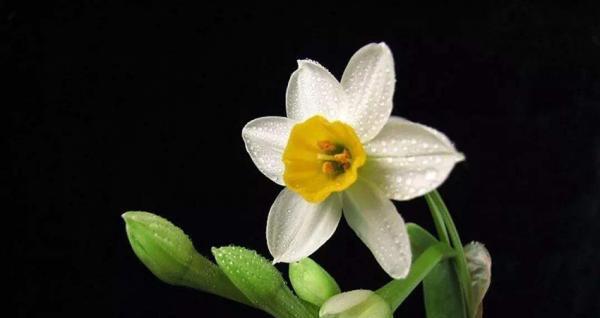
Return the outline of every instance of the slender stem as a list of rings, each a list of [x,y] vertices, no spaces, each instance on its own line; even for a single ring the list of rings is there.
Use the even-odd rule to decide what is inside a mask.
[[[440,241],[450,245],[450,242],[447,230],[445,224],[443,216],[441,211],[433,196],[433,192],[425,195],[425,198],[429,207]]]
[[[380,296],[390,305],[394,312],[435,266],[441,261],[447,258],[454,256],[455,252],[446,243],[438,243],[430,247],[418,257],[412,265],[409,274],[403,279],[393,280],[375,292]]]
[[[467,310],[467,314],[469,318],[473,317],[474,313],[471,292],[471,279],[463,249],[463,245],[453,220],[440,194],[435,190],[427,195],[428,199],[432,199],[432,202],[438,207],[449,235],[452,246],[456,252],[456,256],[454,259],[456,263],[456,268],[464,297]]]

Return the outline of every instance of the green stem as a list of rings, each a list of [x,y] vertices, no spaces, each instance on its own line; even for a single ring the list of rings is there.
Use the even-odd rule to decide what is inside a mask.
[[[442,218],[448,232],[452,246],[456,252],[455,262],[456,268],[464,298],[468,317],[472,318],[474,314],[471,292],[471,280],[467,265],[466,259],[464,254],[463,245],[453,220],[440,194],[435,190],[426,195],[427,200],[433,204],[437,209]]]
[[[429,207],[435,227],[439,237],[440,241],[450,245],[450,242],[447,230],[445,224],[443,216],[439,206],[433,196],[432,193],[425,194],[425,198]]]
[[[381,288],[376,291],[376,293],[388,302],[388,303],[394,312],[427,275],[439,262],[447,258],[454,256],[455,252],[445,243],[438,243],[430,247],[418,257],[416,261],[412,264],[411,269],[407,277],[403,279],[393,280]]]

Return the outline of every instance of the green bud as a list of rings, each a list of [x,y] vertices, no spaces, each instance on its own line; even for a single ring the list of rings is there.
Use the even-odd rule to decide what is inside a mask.
[[[218,265],[240,291],[259,308],[278,318],[296,318],[315,317],[316,313],[302,303],[287,286],[280,272],[275,268],[271,262],[254,251],[242,247],[232,246],[211,249]]]
[[[333,277],[318,264],[308,257],[298,262],[292,263],[289,266],[289,276],[293,289],[300,298],[310,303],[320,307],[326,300],[341,292],[340,288]]]
[[[391,318],[393,317],[390,305],[382,298],[372,291],[366,290],[355,290],[348,292],[342,293],[332,297],[324,303],[320,310],[319,314],[320,318]]]
[[[489,288],[491,281],[491,268],[492,262],[490,254],[483,244],[476,242],[471,242],[464,247],[465,255],[472,282],[472,293],[474,308],[476,310],[475,317],[482,317],[483,311],[483,299]]]
[[[216,265],[204,257],[198,254],[188,236],[179,228],[164,218],[147,212],[131,211],[121,215],[125,221],[127,236],[134,252],[143,264],[157,277],[162,281],[168,284],[188,287],[222,296],[239,302],[251,305],[245,296],[239,291]]]
[[[174,285],[181,285],[183,276],[188,269],[190,263],[195,253],[195,250],[191,241],[183,231],[165,219],[153,214],[145,212],[128,212],[122,215],[126,223],[126,230],[131,245],[135,253],[148,269],[161,280],[166,283]]]

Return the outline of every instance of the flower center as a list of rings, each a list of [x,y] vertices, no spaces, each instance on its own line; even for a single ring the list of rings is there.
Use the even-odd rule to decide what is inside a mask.
[[[355,182],[357,178],[357,169],[363,165],[367,157],[361,143],[353,129],[347,124],[337,121],[331,122],[320,116],[314,116],[301,123],[297,124],[293,127],[286,147],[283,154],[283,159],[285,167],[284,178],[287,187],[294,191],[310,202],[316,203],[324,200],[333,192],[343,191]]]
[[[322,172],[329,175],[333,176],[337,174],[342,173],[351,168],[351,154],[349,150],[341,145],[337,145],[330,141],[324,140],[317,143],[318,146],[322,152],[317,154],[317,159],[322,160]]]

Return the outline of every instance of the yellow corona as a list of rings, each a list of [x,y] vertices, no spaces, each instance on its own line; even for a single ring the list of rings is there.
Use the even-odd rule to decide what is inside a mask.
[[[330,122],[322,116],[316,115],[301,123],[297,124],[292,128],[287,145],[283,153],[283,160],[285,167],[283,178],[287,186],[308,201],[314,203],[323,202],[331,193],[342,191],[351,186],[357,179],[357,171],[366,162],[366,154],[357,135],[352,127],[339,121]]]

